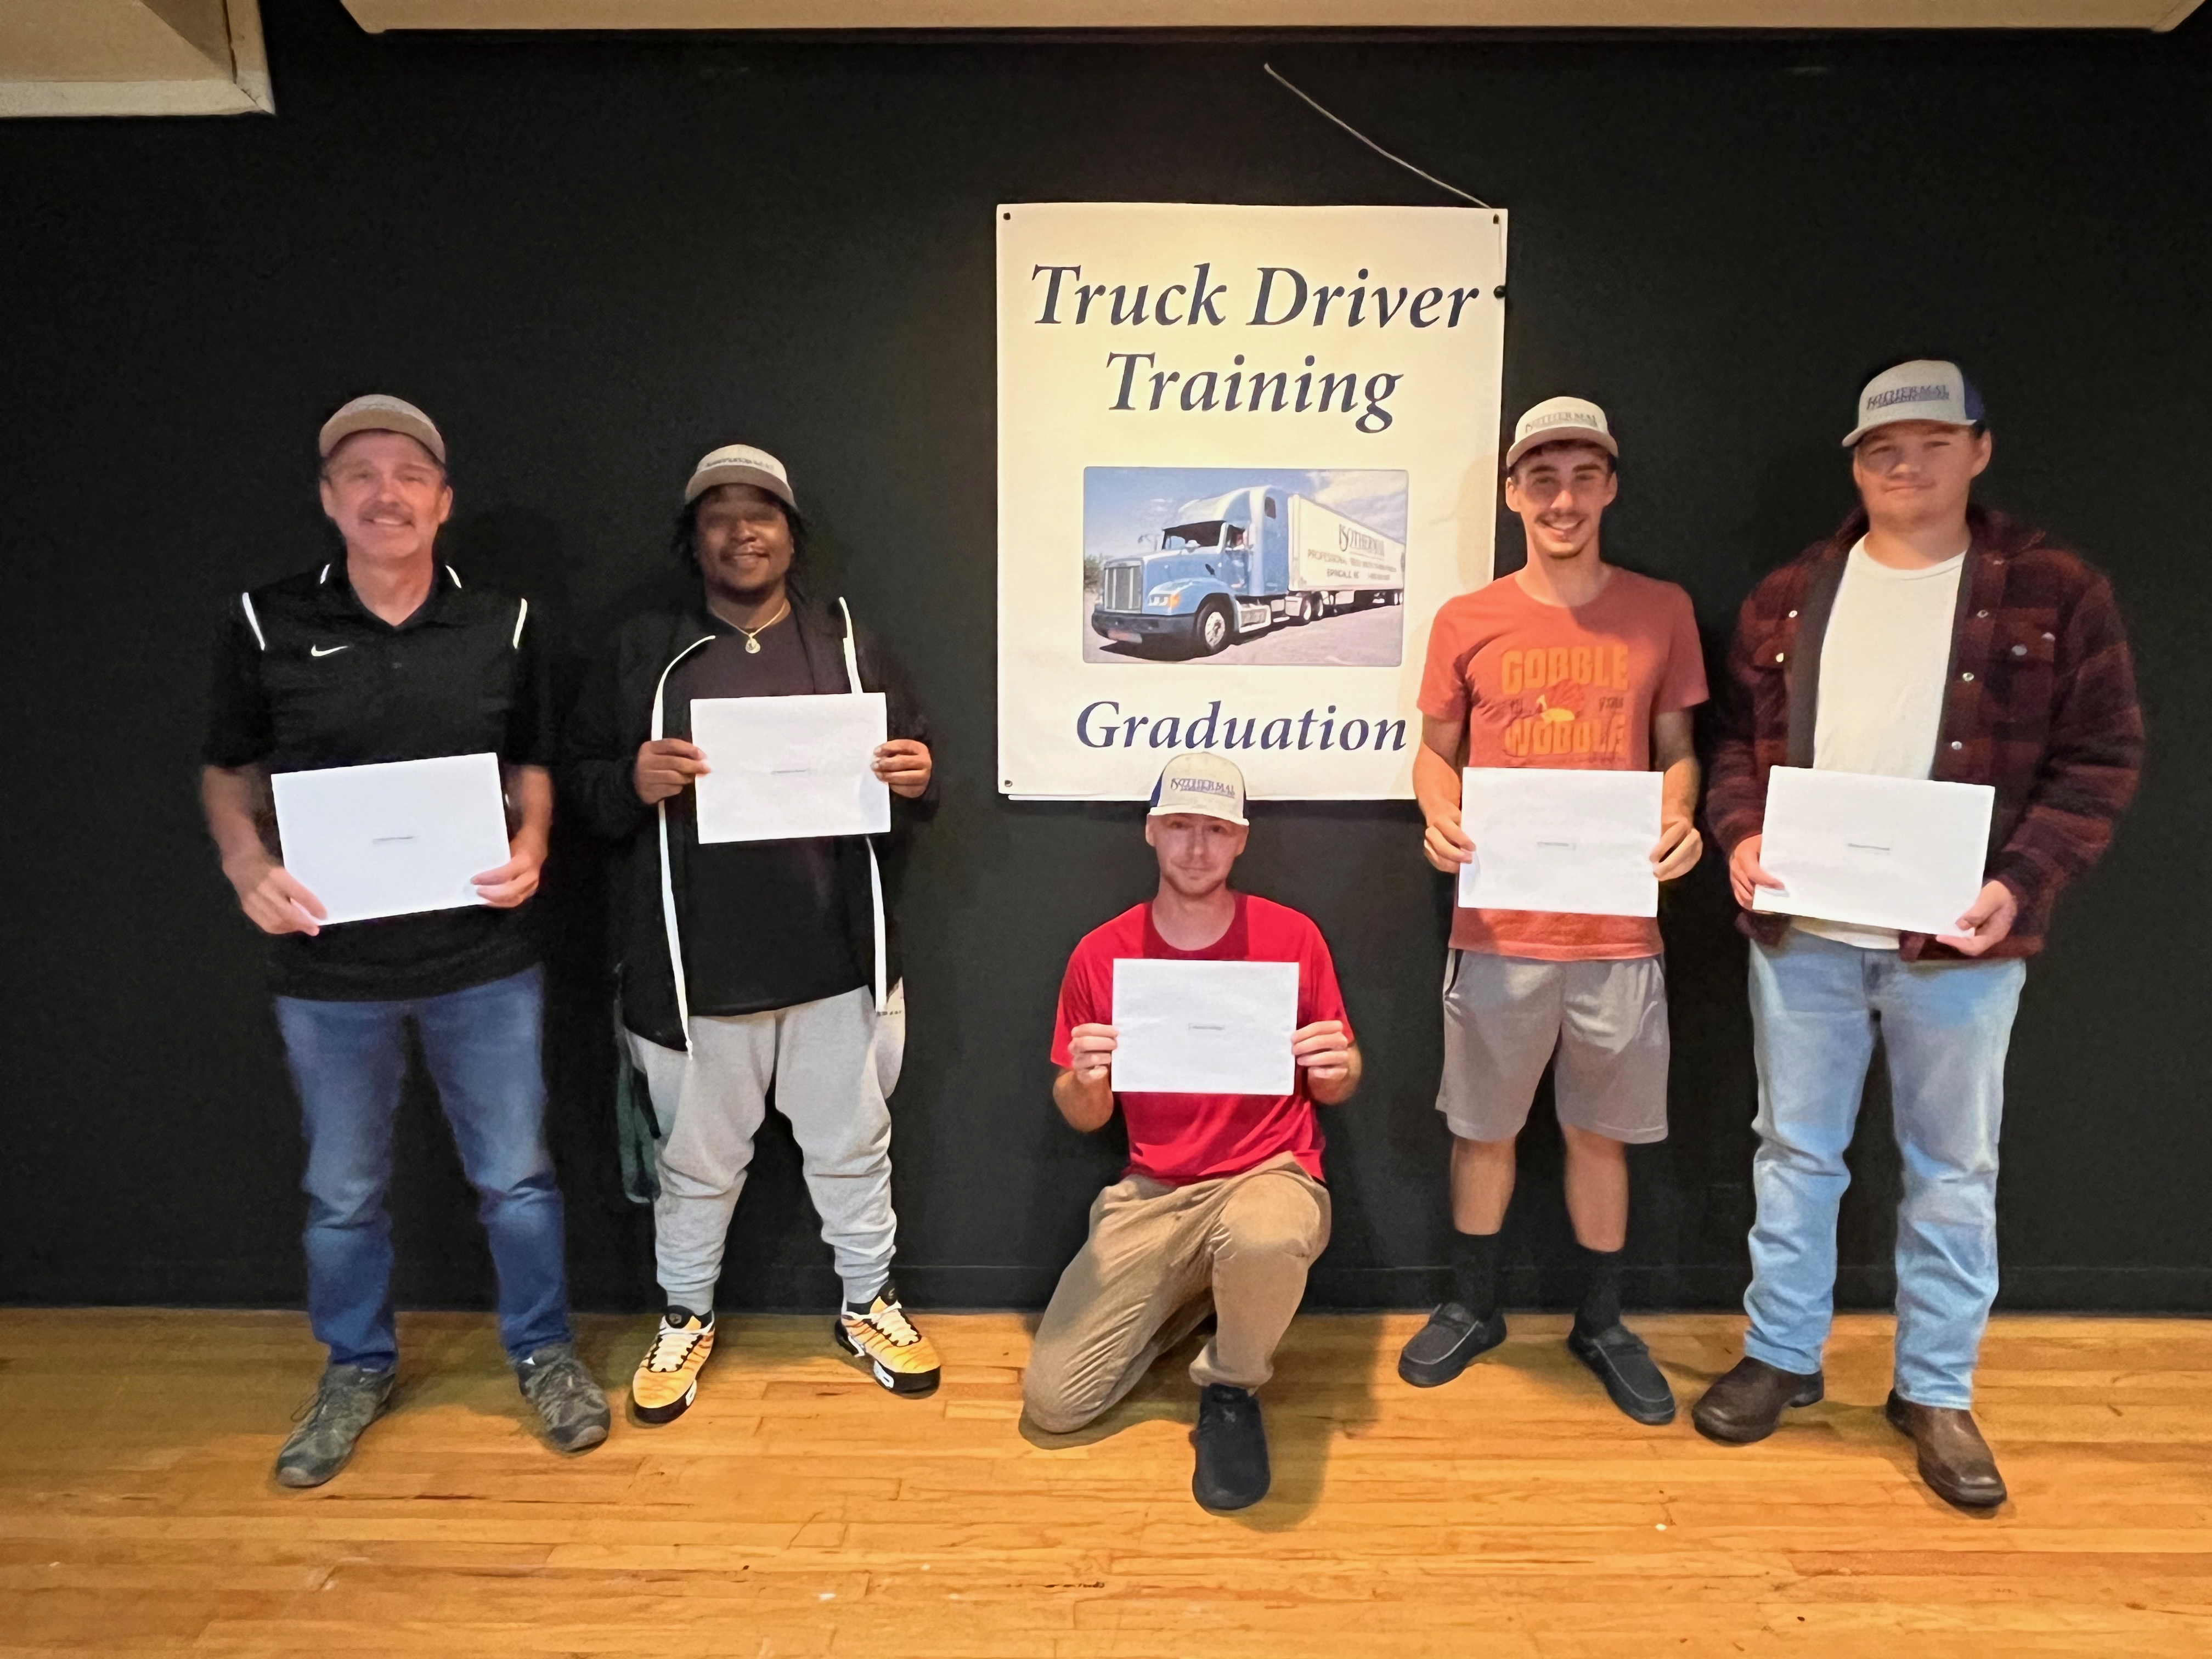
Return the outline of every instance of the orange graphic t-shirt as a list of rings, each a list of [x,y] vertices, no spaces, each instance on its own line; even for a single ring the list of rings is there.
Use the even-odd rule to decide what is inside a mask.
[[[1468,721],[1468,766],[1643,770],[1650,765],[1650,734],[1654,714],[1684,710],[1707,700],[1708,690],[1692,606],[1682,587],[1615,567],[1598,596],[1578,608],[1549,605],[1530,596],[1512,574],[1445,603],[1432,626],[1419,701],[1422,713],[1433,720]],[[1659,954],[1662,947],[1656,919],[1461,908],[1455,910],[1450,943],[1455,948],[1549,960],[1627,959]]]

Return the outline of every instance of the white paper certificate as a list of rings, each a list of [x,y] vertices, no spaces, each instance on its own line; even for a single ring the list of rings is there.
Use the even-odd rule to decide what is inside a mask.
[[[1972,906],[1982,888],[1994,802],[1993,787],[1777,766],[1770,775],[1759,863],[1785,887],[1757,891],[1755,908],[1930,934],[1956,934],[1959,917]]]
[[[1111,1063],[1114,1091],[1287,1096],[1295,1085],[1292,1041],[1296,1031],[1299,968],[1297,963],[1118,958],[1114,963],[1112,1022],[1119,1039]]]
[[[690,702],[691,741],[704,752],[710,771],[696,783],[698,840],[705,843],[879,834],[890,829],[889,787],[872,772],[873,752],[887,738],[887,704],[882,693],[697,699]]]
[[[1467,768],[1463,773],[1462,825],[1476,847],[1473,862],[1462,867],[1457,900],[1461,907],[1648,917],[1657,915],[1657,884],[1649,859],[1660,837],[1662,776],[1656,771]]]
[[[510,857],[498,762],[495,754],[485,753],[276,774],[270,778],[285,867],[327,908],[326,923],[339,923],[481,904],[471,878],[505,865]]]

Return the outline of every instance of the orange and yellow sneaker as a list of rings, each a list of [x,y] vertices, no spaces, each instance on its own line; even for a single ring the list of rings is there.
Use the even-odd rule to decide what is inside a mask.
[[[833,1327],[833,1338],[843,1351],[870,1361],[872,1376],[883,1388],[900,1395],[923,1395],[936,1390],[941,1377],[941,1363],[933,1344],[907,1319],[894,1287],[887,1283],[866,1304],[848,1304]]]
[[[703,1316],[672,1306],[665,1314],[653,1341],[634,1375],[630,1390],[631,1413],[641,1424],[667,1424],[684,1413],[696,1399],[699,1375],[714,1346],[714,1320],[711,1311]]]

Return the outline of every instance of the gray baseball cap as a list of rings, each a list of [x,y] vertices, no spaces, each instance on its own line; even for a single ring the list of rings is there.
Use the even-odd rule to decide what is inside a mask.
[[[711,489],[727,484],[750,484],[764,490],[796,512],[797,503],[784,465],[777,458],[757,447],[738,443],[714,449],[699,460],[685,488],[684,500],[687,504]]]
[[[1853,448],[1871,431],[1884,425],[1909,421],[1924,421],[1968,427],[1985,422],[1981,396],[1956,363],[1942,360],[1913,360],[1887,369],[1868,383],[1859,397],[1857,425],[1843,440],[1843,447]]]

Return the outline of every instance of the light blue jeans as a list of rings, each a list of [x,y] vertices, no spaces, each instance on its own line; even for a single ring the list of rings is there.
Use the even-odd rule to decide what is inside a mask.
[[[1758,1211],[1749,1242],[1754,1279],[1746,1295],[1747,1355],[1793,1374],[1818,1371],[1832,1321],[1838,1210],[1850,1176],[1844,1164],[1880,1022],[1904,1176],[1896,1242],[1895,1389],[1906,1401],[1929,1407],[1969,1407],[1978,1352],[1997,1286],[1995,1214],[2004,1060],[2026,970],[2023,961],[1906,963],[1894,951],[1860,949],[1794,929],[1778,946],[1752,945],[1748,980],[1759,1097],[1753,1177]]]

